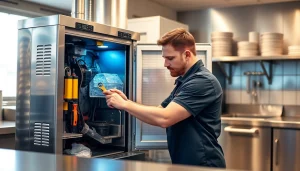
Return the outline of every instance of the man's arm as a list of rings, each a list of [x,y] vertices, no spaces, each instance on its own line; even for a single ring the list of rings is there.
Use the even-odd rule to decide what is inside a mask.
[[[142,121],[152,125],[163,127],[168,127],[175,124],[176,123],[187,118],[192,115],[187,111],[187,110],[178,104],[174,102],[169,103],[169,105],[164,108],[162,106],[158,107],[152,106],[147,106],[136,103],[124,98],[118,93],[113,93],[113,91],[106,91],[102,92],[106,95],[106,101],[108,106],[112,108],[116,108],[121,110],[125,110],[132,115],[136,117]]]
[[[165,128],[175,124],[176,123],[181,121],[191,116],[191,114],[184,108],[178,104],[173,102],[170,103],[166,108],[162,108],[162,106],[158,107],[147,106],[138,104],[131,101],[126,101],[124,106],[124,110],[125,110],[132,115],[144,122],[152,125],[159,126]]]

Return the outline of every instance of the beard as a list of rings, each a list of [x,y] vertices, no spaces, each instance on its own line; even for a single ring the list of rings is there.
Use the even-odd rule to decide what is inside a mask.
[[[167,67],[167,68],[170,72],[170,75],[173,77],[177,77],[185,74],[185,70],[187,63],[187,61],[185,61],[183,56],[181,56],[180,60],[181,64],[182,65],[175,68],[171,67]]]
[[[167,68],[170,72],[170,75],[173,77],[177,77],[183,75],[185,70],[184,67],[183,67],[176,69],[175,69],[171,67],[167,67]]]

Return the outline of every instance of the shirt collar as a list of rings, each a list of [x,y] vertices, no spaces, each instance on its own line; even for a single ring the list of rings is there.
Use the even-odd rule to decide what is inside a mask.
[[[204,65],[201,59],[199,60],[182,76],[179,76],[175,81],[174,85],[178,83],[180,84],[185,80],[192,74],[196,72],[198,70],[199,70],[200,67],[204,66]]]

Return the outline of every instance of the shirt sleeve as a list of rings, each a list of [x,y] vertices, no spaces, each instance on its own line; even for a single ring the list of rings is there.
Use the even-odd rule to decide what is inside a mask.
[[[162,107],[164,108],[168,106],[168,105],[171,101],[171,95],[168,95],[170,96],[166,98],[161,104]]]
[[[213,80],[206,76],[197,76],[192,78],[184,84],[176,96],[176,93],[173,102],[174,102],[180,105],[186,109],[190,114],[196,117],[199,113],[209,105],[214,102],[219,95],[222,95],[222,92],[217,94],[214,85]]]

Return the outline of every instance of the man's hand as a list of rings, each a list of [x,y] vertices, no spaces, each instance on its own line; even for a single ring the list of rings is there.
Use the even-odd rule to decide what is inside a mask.
[[[111,108],[116,108],[122,110],[124,109],[126,101],[128,100],[126,96],[120,91],[116,89],[112,89],[110,90],[104,91],[103,93],[106,97],[106,101],[107,105]]]
[[[121,91],[117,89],[110,89],[111,92],[119,94],[123,99],[127,101],[128,99],[125,94]]]

